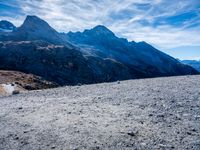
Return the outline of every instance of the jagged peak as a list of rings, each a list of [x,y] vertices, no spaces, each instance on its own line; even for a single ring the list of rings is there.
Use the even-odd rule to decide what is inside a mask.
[[[89,33],[87,32],[91,33],[91,32],[95,34],[107,35],[111,35],[114,36],[114,33],[106,27],[102,25],[98,25],[93,28],[89,30],[85,30],[84,33]]]
[[[22,26],[25,26],[30,27],[34,25],[34,26],[38,26],[46,28],[44,27],[49,26],[49,24],[45,21],[38,17],[33,15],[32,17],[32,15],[28,15],[25,20]]]
[[[110,31],[108,28],[103,25],[98,25],[94,27],[93,30],[101,30]]]
[[[27,15],[25,20],[29,20],[27,21],[32,20],[43,20],[38,17],[39,16],[31,15]]]
[[[92,30],[98,31],[99,32],[106,33],[115,34],[113,32],[106,27],[102,25],[99,25],[95,26]]]

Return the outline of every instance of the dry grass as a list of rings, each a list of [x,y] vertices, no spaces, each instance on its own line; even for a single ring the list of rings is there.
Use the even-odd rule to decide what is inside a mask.
[[[6,93],[6,92],[2,86],[1,84],[0,87],[0,94],[5,95]]]
[[[10,71],[0,70],[0,84],[13,83],[14,83],[25,89],[30,90],[44,89],[56,87],[58,86],[56,84],[45,80],[40,77],[36,76],[32,74],[26,74],[21,72],[15,71]],[[4,91],[1,89],[0,93],[1,93]]]

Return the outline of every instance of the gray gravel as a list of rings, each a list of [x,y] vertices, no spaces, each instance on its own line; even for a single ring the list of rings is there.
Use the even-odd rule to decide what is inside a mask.
[[[101,149],[109,149],[113,150],[120,149],[161,149],[200,150],[200,76],[183,76],[181,77],[175,77],[150,79],[132,80],[120,82],[108,83],[68,87],[39,91],[35,91],[27,93],[4,97],[0,97],[0,150],[33,150],[54,149],[58,150]]]

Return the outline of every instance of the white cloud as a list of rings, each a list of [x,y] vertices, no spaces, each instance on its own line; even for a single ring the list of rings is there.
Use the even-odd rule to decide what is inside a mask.
[[[56,29],[61,32],[75,31],[82,30],[87,28],[91,28],[99,24],[103,24],[115,32],[118,36],[122,36],[128,38],[129,40],[142,41],[146,41],[162,48],[168,48],[181,46],[186,45],[198,45],[200,42],[199,34],[200,36],[200,30],[194,29],[184,29],[188,26],[194,22],[188,22],[182,27],[176,27],[169,25],[162,25],[156,27],[148,25],[143,25],[138,22],[142,20],[145,20],[151,24],[159,17],[167,17],[175,15],[192,9],[195,4],[193,3],[199,0],[181,0],[176,2],[167,0],[99,0],[42,0],[16,0],[18,6],[24,14],[29,15],[36,15],[47,21],[50,25]],[[124,19],[117,19],[112,18],[112,13],[119,14],[124,10],[130,10],[128,11],[134,15],[128,17]],[[12,17],[4,16],[3,19],[7,19],[20,26],[26,15],[20,15],[16,18]],[[141,9],[136,6],[136,4],[148,4],[151,6],[147,9]]]

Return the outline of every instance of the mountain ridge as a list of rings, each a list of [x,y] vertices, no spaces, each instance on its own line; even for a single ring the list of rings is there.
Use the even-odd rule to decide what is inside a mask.
[[[17,41],[25,41],[38,40],[42,40],[47,41],[53,44],[62,45],[64,45],[68,47],[69,48],[74,48],[74,46],[67,41],[68,40],[63,39],[59,32],[58,32],[54,29],[45,21],[36,16],[32,16],[28,15],[21,26],[17,28],[12,32],[8,34],[2,36],[2,38],[0,35],[0,40],[3,41],[10,41],[8,40]]]
[[[144,41],[136,43],[135,41],[129,42],[127,39],[119,38],[113,33],[109,33],[112,31],[103,26],[97,26],[88,31],[88,29],[82,32],[74,32],[76,33],[71,32],[67,33],[66,36],[67,40],[71,42],[73,44],[78,45],[83,48],[87,45],[92,46],[93,50],[93,53],[97,53],[95,54],[102,57],[110,57],[120,62],[124,63],[128,65],[133,65],[136,69],[137,65],[141,65],[139,67],[139,69],[143,63],[143,70],[144,72],[146,68],[154,66],[153,69],[158,71],[160,75],[164,74],[173,75],[173,71],[176,72],[176,70],[172,70],[171,68],[175,68],[175,67],[179,68],[181,67],[181,63],[180,63],[175,59],[168,55],[156,49],[152,46]],[[173,63],[168,66],[168,69],[164,66],[166,61],[170,62],[169,61]],[[146,75],[149,76],[154,76],[152,75]],[[99,31],[99,28],[101,32],[97,32]],[[162,65],[163,66],[158,66],[158,65]],[[144,67],[145,65],[146,63],[146,67]]]
[[[63,85],[69,84],[73,85],[78,83],[85,84],[104,82],[108,82],[120,80],[155,77],[170,76],[179,75],[198,74],[198,71],[189,66],[185,65],[168,55],[156,49],[152,46],[145,42],[129,42],[127,39],[119,38],[110,30],[104,26],[100,25],[88,30],[88,29],[82,32],[75,32],[77,33],[70,32],[66,34],[60,33],[54,29],[45,21],[36,16],[27,16],[23,24],[10,33],[0,34],[0,69],[16,69],[16,71],[22,71],[35,74]]]
[[[15,30],[16,28],[16,26],[10,22],[6,20],[1,20],[0,23],[0,32],[11,32]]]

